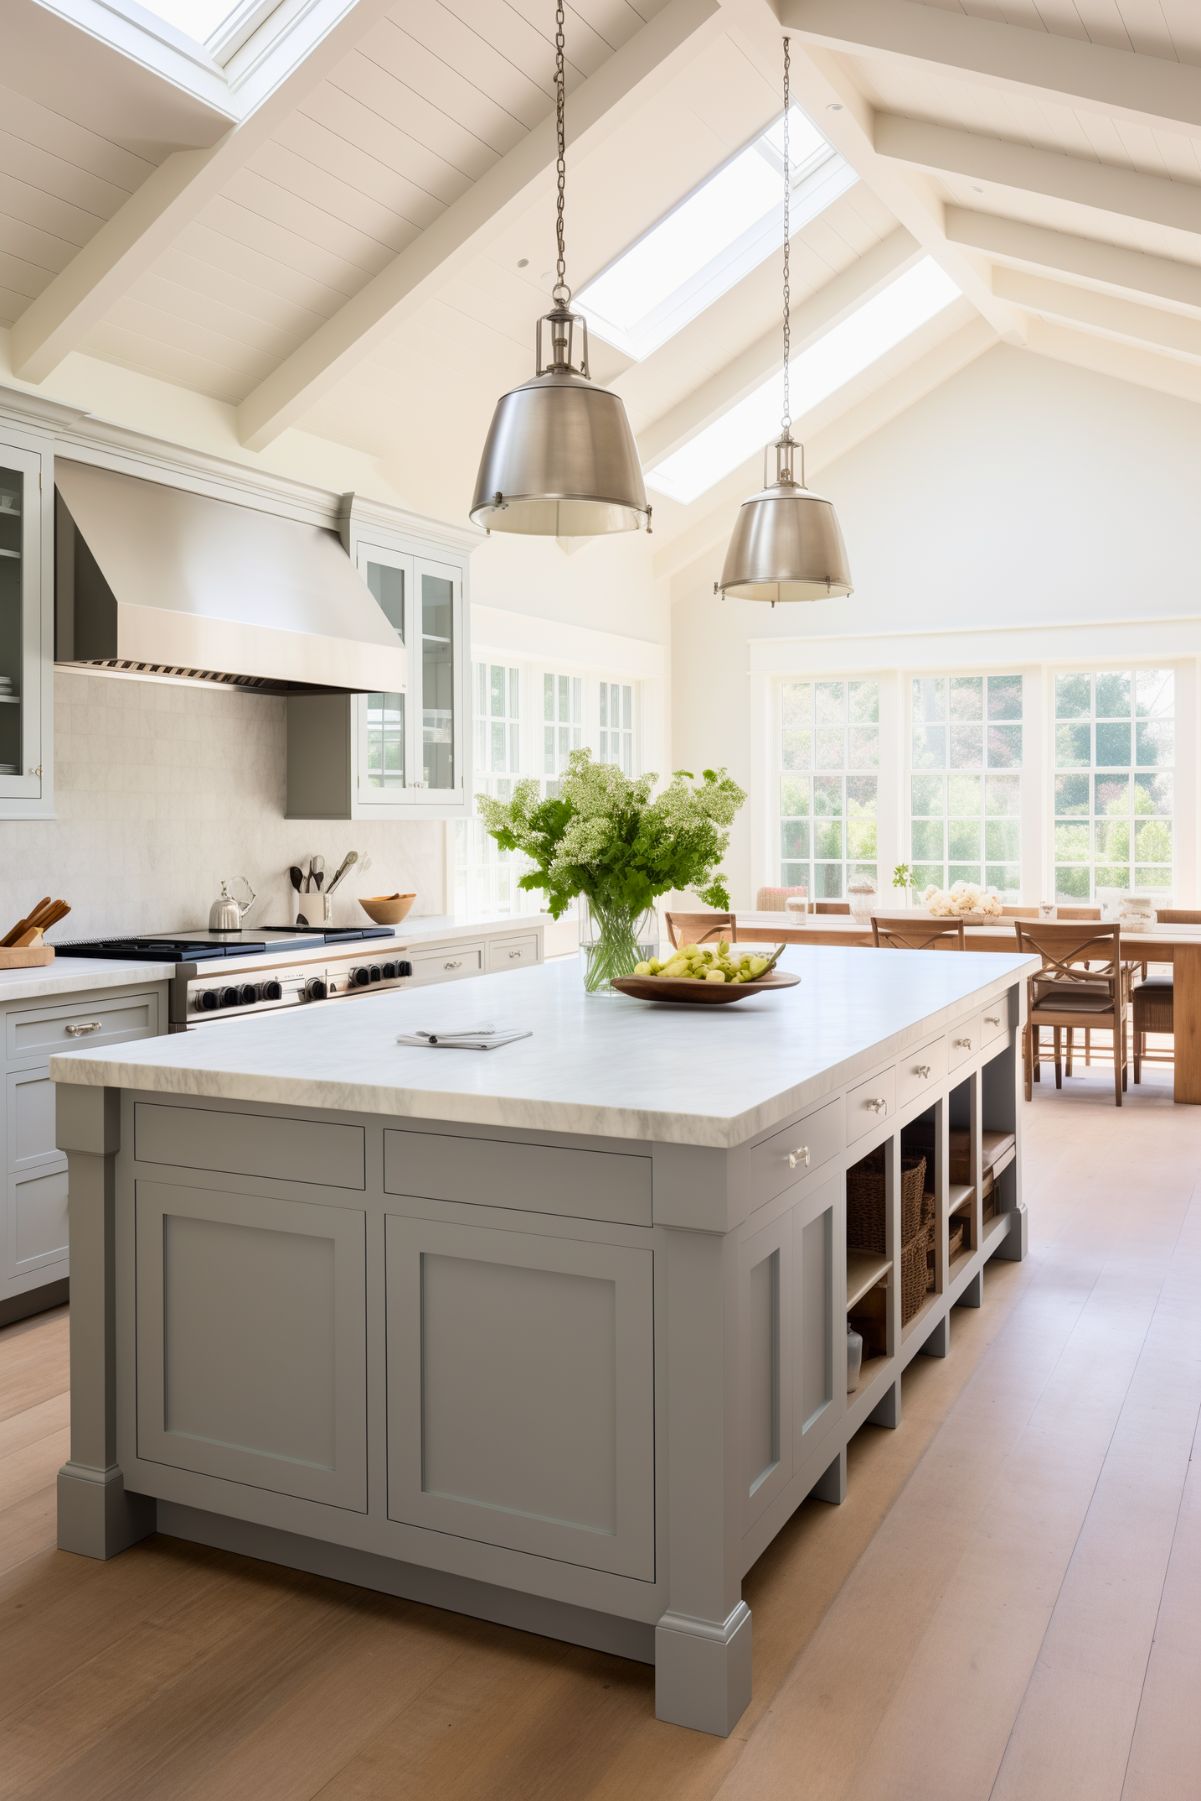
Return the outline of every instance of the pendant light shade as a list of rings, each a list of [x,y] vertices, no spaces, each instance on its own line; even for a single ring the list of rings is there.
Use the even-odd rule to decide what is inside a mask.
[[[470,514],[472,521],[491,531],[558,537],[592,536],[649,527],[651,515],[633,434],[621,398],[590,380],[587,323],[570,309],[571,291],[566,282],[565,237],[565,67],[564,0],[558,0],[555,12],[555,82],[557,147],[556,270],[551,309],[536,328],[536,373],[531,380],[503,395],[497,403],[482,455]]]
[[[764,487],[741,505],[719,582],[714,584],[714,594],[772,604],[847,596],[853,590],[846,551],[832,503],[806,488],[803,449],[791,435],[789,372],[790,352],[790,203],[792,176],[790,157],[790,40],[783,38],[783,149],[784,183],[783,247],[783,411],[780,436],[771,448],[775,457],[775,475],[769,478],[765,456]],[[799,458],[800,480],[793,474]]]

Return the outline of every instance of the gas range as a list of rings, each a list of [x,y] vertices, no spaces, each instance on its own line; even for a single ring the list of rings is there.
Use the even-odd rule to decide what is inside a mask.
[[[58,954],[176,964],[170,989],[169,1030],[187,1030],[233,1018],[401,986],[412,976],[412,963],[397,954],[385,955],[377,940],[393,941],[393,933],[385,927],[336,927],[247,928],[229,932],[202,930],[173,934],[152,934],[58,945]]]

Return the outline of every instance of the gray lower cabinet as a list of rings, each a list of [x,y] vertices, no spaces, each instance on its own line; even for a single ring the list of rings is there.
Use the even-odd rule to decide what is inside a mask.
[[[386,1218],[388,1517],[396,1521],[641,1580],[654,1580],[653,1253],[645,1249],[391,1215]]]
[[[68,1273],[67,1159],[56,1147],[54,1089],[48,1073],[49,1056],[78,1044],[113,1043],[156,1035],[166,1027],[166,987],[156,986],[143,990],[121,990],[30,1001],[14,1001],[0,1007],[0,1062],[3,1066],[4,1104],[0,1122],[0,1321],[37,1307],[36,1291],[59,1283]]]
[[[137,1449],[141,1459],[358,1512],[367,1507],[366,1424],[362,1402],[366,1377],[365,1215],[357,1209],[289,1201],[254,1193],[139,1180],[135,1197],[136,1283]]]

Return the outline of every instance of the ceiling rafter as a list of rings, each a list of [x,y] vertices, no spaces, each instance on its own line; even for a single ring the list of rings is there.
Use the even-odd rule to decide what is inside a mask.
[[[556,158],[554,119],[548,115],[386,266],[261,381],[243,401],[238,412],[239,437],[247,447],[260,450],[300,419],[328,390],[398,328],[401,322],[492,242],[547,186]],[[612,132],[651,91],[671,78],[723,25],[718,0],[672,0],[576,89],[571,100],[571,142],[576,155]]]
[[[995,214],[949,205],[943,222],[950,240],[990,256],[996,261],[1059,274],[1082,284],[1110,290],[1167,308],[1201,312],[1201,265],[1182,261]]]
[[[1035,273],[999,265],[993,272],[994,289],[1003,297],[1031,311],[1053,317],[1084,328],[1196,362],[1201,362],[1201,321]]]

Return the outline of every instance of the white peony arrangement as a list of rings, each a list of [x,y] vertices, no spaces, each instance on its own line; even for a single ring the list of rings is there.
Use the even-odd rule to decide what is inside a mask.
[[[934,885],[928,886],[923,895],[923,903],[927,911],[938,917],[959,917],[971,915],[986,917],[1002,916],[1002,904],[994,893],[978,885],[961,881],[956,883],[949,889],[941,889]]]

